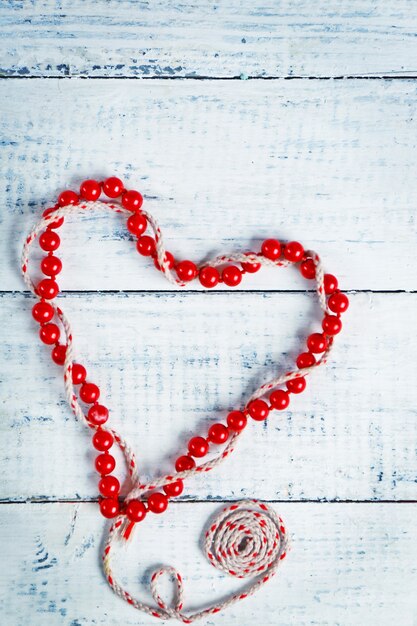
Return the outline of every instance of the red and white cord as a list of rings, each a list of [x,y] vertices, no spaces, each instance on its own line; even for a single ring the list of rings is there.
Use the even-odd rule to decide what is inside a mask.
[[[152,606],[135,599],[117,580],[112,568],[112,558],[116,540],[126,541],[135,525],[144,520],[148,513],[160,514],[166,510],[170,499],[182,493],[184,480],[194,475],[212,470],[232,453],[250,418],[263,422],[273,410],[281,411],[288,407],[291,394],[298,394],[305,389],[307,376],[317,367],[325,363],[332,349],[334,337],[342,328],[340,316],[348,307],[348,297],[339,291],[336,277],[323,272],[319,256],[314,251],[306,251],[297,241],[283,244],[274,239],[265,240],[259,253],[249,252],[219,256],[198,266],[189,260],[177,262],[172,254],[166,250],[161,231],[154,217],[142,208],[143,198],[139,192],[125,189],[121,179],[112,177],[101,183],[91,180],[82,182],[79,194],[68,190],[61,194],[56,205],[46,210],[25,241],[22,254],[21,270],[27,287],[38,299],[31,313],[40,326],[40,338],[46,345],[53,345],[52,358],[58,365],[62,365],[66,395],[74,415],[93,431],[93,445],[100,453],[94,463],[99,474],[100,509],[105,518],[115,518],[109,529],[103,553],[103,566],[107,581],[116,593],[135,608],[162,619],[175,618],[185,623],[213,614],[250,595],[273,576],[288,550],[288,539],[282,519],[267,505],[256,500],[238,502],[223,509],[206,532],[204,547],[207,557],[214,566],[238,578],[255,577],[245,588],[222,602],[190,615],[183,614],[183,585],[181,576],[174,568],[167,566],[156,571],[151,578],[151,590],[157,606]],[[254,391],[243,409],[229,412],[225,425],[219,422],[211,426],[206,437],[196,436],[189,441],[187,452],[178,457],[173,472],[156,478],[150,483],[141,483],[134,451],[114,429],[102,428],[108,419],[108,409],[98,402],[101,390],[88,380],[85,368],[75,360],[71,325],[63,311],[54,301],[60,290],[55,280],[62,268],[62,263],[54,254],[61,242],[56,230],[64,223],[65,218],[75,213],[89,213],[94,210],[112,211],[127,216],[127,229],[137,240],[138,253],[153,258],[155,266],[172,284],[182,287],[197,278],[206,289],[222,283],[235,288],[246,273],[255,273],[263,266],[279,267],[297,265],[305,279],[315,280],[319,303],[323,312],[322,331],[310,334],[307,339],[307,350],[297,357],[297,369],[277,376]],[[113,474],[117,462],[108,451],[114,444],[118,445],[124,456],[130,480],[130,490],[121,503],[119,481]],[[30,248],[37,238],[46,255],[40,266],[46,277],[35,285],[28,272]],[[172,606],[167,605],[160,596],[157,588],[159,577],[165,573],[172,577],[175,584],[175,600]],[[195,463],[219,446],[223,447],[205,462]],[[115,202],[103,202],[98,199],[103,192]],[[144,234],[149,225],[154,237]]]

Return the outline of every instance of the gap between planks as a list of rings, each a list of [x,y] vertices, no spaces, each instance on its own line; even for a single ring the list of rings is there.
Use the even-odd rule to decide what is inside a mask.
[[[113,289],[85,290],[64,290],[60,291],[60,295],[78,295],[82,294],[86,295],[105,294],[109,295],[116,294],[125,295],[150,294],[156,294],[160,295],[167,294],[195,294],[199,293],[210,294],[254,294],[258,295],[265,294],[298,294],[315,293],[314,289],[252,289],[247,290],[243,289],[214,290],[196,289],[182,289],[167,289],[163,290],[157,289],[123,289],[119,290]],[[348,294],[416,294],[417,290],[395,289],[391,290],[353,289],[348,290],[340,289],[341,292]],[[27,290],[0,290],[0,296],[5,295],[18,295],[29,296],[33,294]]]
[[[346,499],[342,500],[338,499],[311,499],[295,500],[273,499],[259,499],[254,497],[253,499],[271,504],[359,504],[391,504],[395,505],[404,504],[417,504],[417,500],[396,500],[378,499],[352,500]],[[52,504],[81,504],[98,503],[98,498],[68,499],[50,499],[29,498],[25,499],[14,499],[0,500],[0,505]],[[232,504],[244,500],[252,499],[248,496],[246,498],[234,499],[221,498],[201,499],[176,499],[174,504]]]
[[[249,80],[266,81],[296,81],[301,80],[305,81],[360,80],[378,80],[383,81],[390,80],[416,80],[417,74],[413,73],[407,74],[397,74],[353,75],[355,74],[327,76],[274,76],[238,75],[226,77],[222,76],[195,75],[189,76],[173,76],[161,74],[157,74],[150,76],[119,76],[98,75],[90,76],[73,74],[39,75],[9,75],[4,73],[0,75],[0,79],[35,80],[47,80],[51,79],[68,80],[129,80],[150,81],[155,80],[178,81],[245,81]]]

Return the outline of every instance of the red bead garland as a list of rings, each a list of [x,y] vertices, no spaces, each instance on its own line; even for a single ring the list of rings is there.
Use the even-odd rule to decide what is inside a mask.
[[[287,262],[298,264],[301,275],[308,280],[316,279],[316,263],[314,253],[306,254],[300,242],[283,243],[273,238],[264,240],[259,253],[248,252],[245,257],[253,260],[242,260],[239,266],[225,260],[220,271],[215,265],[222,264],[223,259],[199,267],[190,260],[176,261],[171,252],[165,251],[164,268],[160,267],[157,232],[154,237],[145,234],[150,222],[142,211],[143,197],[139,191],[125,189],[123,182],[118,177],[109,177],[103,182],[89,179],[81,182],[79,194],[67,189],[60,194],[56,206],[45,209],[43,216],[46,224],[38,239],[41,249],[48,253],[41,261],[41,270],[46,277],[39,281],[35,290],[40,300],[33,306],[32,317],[40,324],[39,333],[42,342],[53,347],[50,355],[57,365],[64,365],[68,346],[59,343],[61,332],[58,325],[59,311],[47,300],[53,300],[60,293],[55,278],[62,270],[62,262],[54,253],[59,248],[61,240],[56,230],[64,224],[64,216],[51,219],[60,207],[98,200],[103,191],[108,198],[118,198],[123,208],[131,213],[127,219],[127,231],[136,238],[136,248],[141,255],[151,257],[158,271],[174,271],[183,285],[197,278],[204,289],[211,289],[222,283],[233,288],[240,284],[245,274],[256,273],[262,266],[262,258],[282,266],[282,256]],[[95,460],[95,467],[100,476],[98,488],[101,497],[99,502],[102,515],[108,520],[122,514],[133,524],[143,521],[149,511],[158,515],[168,508],[169,498],[181,496],[184,486],[182,477],[162,485],[163,492],[155,490],[147,496],[147,503],[134,497],[123,506],[119,505],[120,482],[112,473],[116,466],[115,457],[108,452],[114,446],[116,434],[102,427],[109,420],[109,410],[99,402],[100,390],[98,386],[88,381],[86,369],[80,363],[72,363],[70,373],[74,385],[78,385],[78,397],[89,406],[86,418],[93,431],[92,445],[99,453]],[[265,421],[272,410],[282,411],[290,405],[290,394],[300,394],[306,387],[305,376],[299,375],[285,382],[286,389],[275,389],[270,392],[268,400],[257,398],[250,401],[242,411],[235,410],[228,413],[225,424],[220,422],[211,424],[205,437],[196,435],[189,440],[186,452],[175,460],[175,468],[178,473],[197,470],[196,459],[203,459],[213,447],[224,445],[247,427],[248,417],[256,421]],[[315,366],[329,348],[334,338],[342,329],[340,315],[346,311],[349,305],[348,297],[338,289],[338,281],[332,274],[324,274],[322,290],[327,298],[327,308],[322,321],[322,331],[311,333],[307,338],[307,351],[300,353],[295,361],[300,370]]]

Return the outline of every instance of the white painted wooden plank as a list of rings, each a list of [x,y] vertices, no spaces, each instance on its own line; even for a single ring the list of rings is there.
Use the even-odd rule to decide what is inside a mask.
[[[309,332],[317,327],[318,311],[313,294],[190,294],[66,295],[60,302],[73,323],[76,353],[102,391],[102,399],[111,411],[111,424],[125,436],[137,452],[140,471],[149,477],[172,471],[173,462],[193,434],[204,434],[209,425],[243,403],[258,386],[281,371],[290,369]],[[188,482],[184,498],[235,499],[248,496],[276,500],[324,499],[361,500],[417,499],[415,453],[417,404],[415,342],[408,331],[415,325],[417,302],[414,294],[354,294],[330,363],[310,378],[306,392],[292,401],[289,411],[273,414],[266,424],[252,423],[232,455],[221,467]],[[96,498],[97,490],[89,431],[75,421],[67,405],[58,368],[50,359],[48,349],[39,342],[30,310],[34,299],[20,295],[1,296],[4,335],[0,374],[3,385],[3,414],[0,423],[0,451],[1,499],[54,498]]]
[[[374,504],[275,504],[276,510],[282,515],[293,538],[292,550],[276,577],[253,597],[202,623],[207,624],[247,625],[257,623],[267,626],[275,626],[278,620],[284,626],[319,624],[323,626],[360,626],[367,624],[413,626],[416,613],[415,597],[417,545],[415,538],[416,505]],[[73,626],[100,624],[108,626],[158,623],[155,619],[136,611],[114,595],[103,578],[98,559],[103,523],[94,504],[29,504],[0,506],[0,522],[3,566],[0,573],[0,603],[5,624],[67,624]],[[176,504],[160,518],[148,518],[136,531],[129,549],[120,551],[116,568],[131,593],[147,599],[150,574],[160,563],[171,564],[183,574],[185,587],[185,609],[199,607],[243,586],[242,582],[213,570],[199,548],[199,538],[211,515],[218,511],[218,505],[207,504]]]
[[[22,76],[116,76],[149,77],[158,76],[177,77],[214,76],[218,77],[253,76],[320,76],[402,74],[416,71],[417,45],[417,15],[414,2],[407,0],[369,0],[314,2],[303,0],[276,3],[230,0],[215,3],[202,0],[181,3],[162,1],[145,2],[123,1],[65,0],[57,3],[52,0],[35,2],[3,3],[2,14],[3,33],[0,42],[0,65],[3,75]]]
[[[298,239],[321,254],[328,269],[338,275],[344,288],[367,289],[417,289],[414,255],[416,236],[415,214],[417,185],[414,166],[417,140],[416,89],[415,82],[323,81],[259,82],[185,81],[4,81],[0,86],[2,150],[1,184],[7,191],[1,216],[0,253],[5,260],[0,269],[1,289],[22,289],[22,283],[17,270],[21,242],[36,216],[67,186],[76,188],[84,177],[102,177],[116,173],[146,194],[146,206],[162,224],[169,249],[179,258],[201,259],[220,251],[258,249],[261,239],[274,235],[287,239]],[[63,289],[166,289],[172,286],[135,252],[119,219],[93,216],[64,229],[62,251],[65,267],[61,283]],[[243,289],[303,289],[306,283],[289,271],[277,273],[273,270],[245,279]]]

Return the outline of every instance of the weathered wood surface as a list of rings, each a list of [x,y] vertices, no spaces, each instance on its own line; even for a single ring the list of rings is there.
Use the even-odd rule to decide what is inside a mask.
[[[73,323],[76,354],[88,367],[90,378],[101,386],[104,402],[111,410],[111,422],[137,451],[140,469],[149,477],[172,469],[172,463],[192,434],[204,434],[209,425],[243,403],[262,382],[291,367],[308,333],[318,327],[319,311],[314,294],[210,293],[202,294],[122,294],[66,295],[60,302]],[[311,377],[306,392],[293,400],[289,411],[272,414],[265,426],[253,422],[231,458],[214,471],[189,482],[184,498],[233,499],[254,495],[268,500],[393,500],[416,499],[415,455],[417,390],[413,382],[417,376],[414,344],[404,329],[412,328],[417,315],[417,297],[413,294],[351,294],[351,308],[329,364]],[[0,375],[7,383],[3,390],[4,412],[1,421],[0,470],[3,478],[0,497],[7,500],[96,498],[97,492],[89,433],[72,415],[65,401],[62,381],[46,347],[39,343],[30,313],[33,297],[2,295],[1,306],[7,325]]]
[[[417,505],[367,504],[304,504],[275,504],[275,509],[282,515],[293,539],[292,549],[277,576],[254,597],[203,623],[208,624],[247,625],[259,622],[284,626],[319,624],[323,626],[368,624],[412,626],[415,622],[415,590],[417,547],[415,536]],[[154,619],[136,611],[114,595],[103,578],[98,557],[104,524],[97,513],[97,504],[41,504],[0,506],[0,526],[3,543],[0,577],[3,592],[0,601],[4,623],[24,625],[28,615],[32,626],[56,625],[89,626],[95,624],[108,626],[154,624]],[[198,541],[211,515],[218,511],[218,505],[177,503],[161,518],[148,518],[136,531],[129,550],[120,550],[115,568],[132,594],[148,600],[150,595],[148,589],[150,574],[161,563],[174,565],[184,577],[186,610],[203,606],[229,592],[244,586],[242,582],[213,569],[202,554]]]
[[[63,187],[77,188],[83,177],[117,173],[144,192],[148,209],[159,219],[169,247],[177,257],[200,259],[227,250],[258,249],[261,239],[273,235],[287,239],[297,238],[321,254],[328,269],[340,277],[343,289],[416,290],[417,284],[414,257],[416,235],[415,211],[417,192],[415,161],[417,138],[417,88],[414,81],[283,82],[159,81],[25,81],[4,81],[0,85],[0,131],[3,138],[3,167],[0,174],[2,187],[8,189],[1,217],[0,253],[5,260],[0,269],[1,289],[21,290],[23,284],[16,270],[22,239],[34,220]],[[60,283],[63,289],[172,289],[170,284],[137,255],[120,218],[92,216],[77,220],[64,230],[62,250],[65,267]],[[276,272],[270,270],[244,280],[242,289],[304,289],[305,283],[292,272]],[[92,268],[80,273],[79,267]]]
[[[415,3],[409,0],[308,1],[270,2],[227,0],[220,2],[195,1],[178,3],[165,1],[139,2],[135,0],[87,2],[80,0],[16,2],[11,0],[1,3],[3,33],[0,42],[0,71],[7,76],[66,76],[191,77],[256,77],[376,75],[416,74],[417,42],[417,15]]]
[[[252,424],[232,457],[220,468],[187,484],[183,497],[162,517],[147,521],[134,538],[131,550],[121,554],[120,570],[130,590],[144,595],[152,568],[162,561],[177,566],[186,577],[186,606],[196,607],[240,585],[210,569],[199,549],[198,536],[219,501],[258,496],[275,504],[294,536],[294,549],[277,579],[254,598],[206,623],[224,625],[414,626],[416,619],[416,369],[414,329],[417,303],[415,292],[417,93],[416,81],[417,11],[413,1],[251,3],[232,0],[190,3],[74,0],[18,2],[1,2],[0,75],[14,79],[0,81],[0,185],[4,191],[0,222],[1,400],[0,439],[0,622],[10,626],[155,624],[114,597],[101,576],[98,553],[103,525],[95,503],[84,502],[98,497],[88,433],[70,414],[56,368],[37,338],[30,315],[32,300],[24,291],[18,271],[20,247],[28,228],[63,187],[76,188],[83,178],[118,174],[145,194],[147,207],[161,223],[168,247],[180,258],[202,259],[222,251],[256,249],[266,236],[297,239],[320,253],[327,269],[339,276],[344,289],[379,293],[352,293],[344,331],[327,367],[312,376],[307,389],[284,414],[275,413],[265,425]],[[101,387],[115,424],[137,450],[141,469],[147,477],[169,469],[187,439],[245,399],[264,380],[292,364],[304,338],[318,320],[314,294],[284,292],[305,290],[306,284],[294,271],[266,271],[245,280],[239,293],[176,293],[145,259],[138,257],[119,217],[84,216],[62,229],[63,287],[63,304],[73,322],[77,353]],[[362,79],[320,80],[349,75]]]

